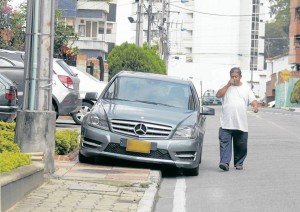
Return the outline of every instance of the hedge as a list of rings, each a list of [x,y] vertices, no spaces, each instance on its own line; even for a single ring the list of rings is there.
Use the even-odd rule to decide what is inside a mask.
[[[23,166],[28,165],[31,163],[31,159],[30,156],[23,153],[6,152],[2,152],[0,155],[0,173],[7,172],[19,167]]]
[[[58,155],[65,155],[69,153],[79,146],[78,140],[79,132],[78,132],[75,130],[64,130],[60,131],[56,131],[56,137],[55,154]]]
[[[0,122],[0,173],[9,171],[16,168],[21,166],[30,164],[31,162],[30,156],[22,153],[18,145],[14,141],[14,137],[15,123]],[[65,155],[69,153],[79,146],[78,139],[79,133],[75,130],[63,130],[61,131],[56,131],[55,140],[55,154],[60,155]]]

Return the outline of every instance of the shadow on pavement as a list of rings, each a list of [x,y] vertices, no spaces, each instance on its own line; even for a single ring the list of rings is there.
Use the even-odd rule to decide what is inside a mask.
[[[162,177],[166,178],[173,178],[182,175],[182,171],[174,166],[171,166],[156,164],[147,163],[130,161],[113,158],[105,157],[101,156],[103,157],[99,157],[95,158],[93,163],[91,163],[95,165],[110,166],[116,166],[126,168],[146,169],[158,170],[162,172]]]

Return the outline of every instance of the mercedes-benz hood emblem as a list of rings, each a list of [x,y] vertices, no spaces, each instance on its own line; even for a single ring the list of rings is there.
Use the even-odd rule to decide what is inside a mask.
[[[147,128],[144,124],[138,123],[140,124],[136,124],[134,128],[134,131],[136,135],[141,136],[145,135],[147,132]]]

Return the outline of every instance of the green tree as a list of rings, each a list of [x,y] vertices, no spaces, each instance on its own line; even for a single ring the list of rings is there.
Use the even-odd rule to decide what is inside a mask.
[[[282,23],[275,21],[266,24],[265,33],[265,57],[267,58],[271,58],[280,55],[284,55],[288,53],[289,45],[289,41],[288,37],[289,37],[288,33],[286,33],[284,29],[285,25],[282,25]]]
[[[24,51],[25,49],[25,38],[26,24],[26,20],[27,6],[25,2],[21,4],[20,4],[18,8],[18,10],[13,11],[11,17],[11,38],[10,45],[11,49],[16,50]]]
[[[291,95],[290,99],[291,103],[300,103],[300,80],[298,80],[295,84],[292,92]]]
[[[12,8],[7,5],[9,4],[7,4],[10,0],[8,1],[4,0],[0,0],[0,48],[4,48],[4,49],[8,47],[9,45],[9,41],[6,40],[5,37],[8,38],[3,34],[7,33],[10,26],[9,22],[9,18],[11,13]]]
[[[74,30],[72,27],[66,26],[65,25],[61,20],[62,20],[62,15],[61,11],[56,11],[55,16],[56,16],[56,20],[54,28],[55,28],[54,45],[54,56],[56,57],[60,55],[61,57],[64,53],[62,50],[62,48],[67,46],[70,47],[71,47],[73,43],[77,40],[78,40],[78,35]]]
[[[265,58],[269,58],[280,55],[284,55],[288,53],[289,41],[289,34],[290,12],[290,0],[269,0],[270,4],[270,13],[273,18],[273,20],[272,20],[267,23],[266,24],[265,29],[266,27],[265,36]]]
[[[149,48],[145,43],[142,48],[134,44],[130,44],[126,42],[116,47],[109,53],[107,60],[109,67],[109,73],[110,79],[121,70],[134,71],[146,72],[162,74],[166,74],[166,67],[164,62],[160,58],[157,53],[157,49]]]

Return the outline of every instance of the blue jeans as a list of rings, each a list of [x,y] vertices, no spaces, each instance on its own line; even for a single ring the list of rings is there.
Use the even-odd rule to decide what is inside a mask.
[[[220,163],[227,163],[229,164],[231,159],[232,153],[232,144],[233,142],[234,160],[234,166],[242,166],[245,159],[247,155],[247,150],[248,132],[244,132],[239,130],[223,129],[220,127],[219,131],[220,151]]]

